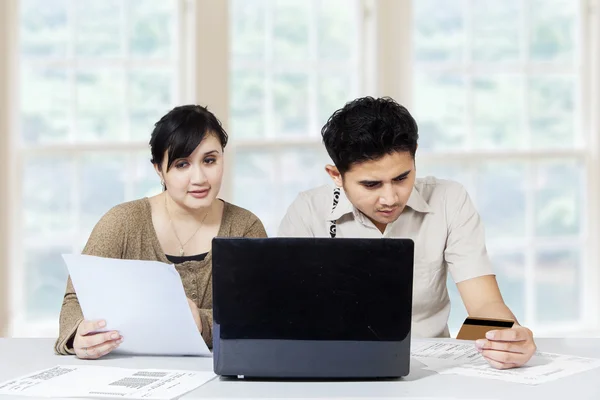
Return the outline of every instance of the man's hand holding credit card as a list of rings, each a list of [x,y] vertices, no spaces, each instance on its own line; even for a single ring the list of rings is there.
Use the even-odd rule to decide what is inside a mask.
[[[469,340],[475,340],[475,344],[478,350],[491,366],[498,369],[503,369],[512,368],[524,365],[535,354],[536,348],[532,332],[527,328],[521,326],[511,320],[468,317],[465,321],[458,334],[456,339]]]

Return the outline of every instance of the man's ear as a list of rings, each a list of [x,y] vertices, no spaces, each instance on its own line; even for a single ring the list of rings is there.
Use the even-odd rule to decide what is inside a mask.
[[[341,174],[336,166],[327,164],[325,167],[325,169],[328,174],[332,179],[336,185],[336,186],[341,187],[343,186],[343,179]]]

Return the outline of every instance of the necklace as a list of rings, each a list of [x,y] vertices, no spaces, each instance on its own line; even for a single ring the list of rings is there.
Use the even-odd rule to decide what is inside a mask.
[[[200,224],[196,230],[185,243],[182,243],[178,235],[172,222],[172,221],[167,205],[167,196],[165,193],[165,207],[167,214],[169,217],[169,222],[172,229],[180,245],[179,254],[180,258],[184,256],[184,248],[187,243],[193,238],[202,226],[204,221],[209,213],[210,209],[206,212],[200,223]]]

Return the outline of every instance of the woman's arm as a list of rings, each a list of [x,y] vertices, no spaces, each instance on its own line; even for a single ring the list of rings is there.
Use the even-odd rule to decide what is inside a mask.
[[[82,253],[88,255],[110,258],[122,258],[126,230],[125,225],[126,219],[121,207],[117,206],[106,213],[95,226]],[[62,355],[71,354],[75,354],[73,347],[73,340],[79,325],[83,320],[83,316],[77,296],[70,277],[69,276],[60,314],[59,325],[59,336],[55,344],[55,352]]]

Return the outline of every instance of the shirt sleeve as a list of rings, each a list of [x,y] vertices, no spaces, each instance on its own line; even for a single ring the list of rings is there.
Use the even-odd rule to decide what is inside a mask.
[[[294,201],[289,207],[279,226],[278,233],[278,237],[316,237],[315,233],[310,223],[312,212],[308,199],[303,193],[300,193]]]
[[[485,275],[493,275],[492,267],[486,247],[484,227],[481,219],[464,187],[458,184],[448,190],[446,194],[446,214],[448,218],[448,236],[444,256],[453,279],[456,283]]]

